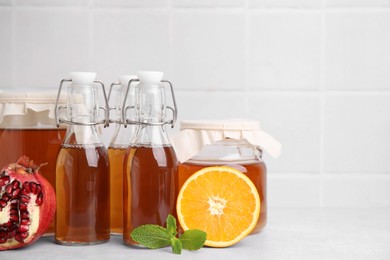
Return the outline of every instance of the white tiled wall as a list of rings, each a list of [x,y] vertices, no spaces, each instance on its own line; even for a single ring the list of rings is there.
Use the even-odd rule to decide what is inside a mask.
[[[270,207],[284,206],[299,207],[390,207],[390,0],[66,0],[0,0],[0,87],[38,87],[57,88],[60,80],[71,70],[96,71],[99,78],[108,85],[120,75],[133,73],[139,70],[161,70],[174,84],[179,110],[179,119],[253,118],[260,121],[264,129],[283,143],[283,154],[275,160],[265,153],[264,157],[268,167],[268,195]],[[106,140],[111,131],[106,131]]]

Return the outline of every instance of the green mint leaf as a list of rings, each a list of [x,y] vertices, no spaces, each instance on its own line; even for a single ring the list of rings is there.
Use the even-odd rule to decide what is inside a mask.
[[[197,250],[204,246],[204,242],[205,244],[207,234],[203,231],[195,229],[191,229],[193,230],[188,230],[184,232],[182,236],[179,237],[180,242],[181,241],[183,249],[192,250]]]
[[[134,241],[149,248],[154,249],[165,247],[170,245],[174,254],[181,254],[182,249],[193,250],[197,250],[201,248],[204,244],[206,240],[207,234],[203,231],[195,229],[185,231],[182,236],[176,238],[177,230],[176,218],[169,214],[166,220],[167,224],[167,228],[158,225],[150,224],[142,225],[134,229],[130,235]]]
[[[176,236],[177,232],[177,228],[176,221],[175,217],[170,214],[169,214],[166,220],[167,224],[167,229],[169,233],[173,236]]]
[[[158,225],[146,224],[147,225],[142,225],[134,229],[130,235],[131,235],[132,239],[138,243],[147,247],[153,249],[159,248],[167,246],[171,244],[171,238],[172,236],[168,230]]]
[[[182,248],[182,242],[180,240],[173,236],[170,240],[173,253],[176,254],[181,254]]]

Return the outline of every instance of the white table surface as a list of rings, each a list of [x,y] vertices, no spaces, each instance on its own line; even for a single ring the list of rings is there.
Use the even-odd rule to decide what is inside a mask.
[[[44,237],[34,244],[22,249],[5,251],[0,252],[0,260],[23,259],[27,260],[42,259],[122,259],[130,260],[135,259],[214,259],[218,260],[225,259],[259,259],[264,260],[273,259],[357,259],[390,260],[390,208],[363,209],[317,208],[293,208],[289,209],[270,208],[268,224],[262,232],[247,237],[237,244],[229,248],[203,248],[197,251],[183,251],[181,255],[173,255],[170,248],[166,248],[154,250],[128,247],[123,245],[121,236],[113,236],[108,243],[92,246],[80,246],[76,247],[62,246],[54,244],[53,237]]]

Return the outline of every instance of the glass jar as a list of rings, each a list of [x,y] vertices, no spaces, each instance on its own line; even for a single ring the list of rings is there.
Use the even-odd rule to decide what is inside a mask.
[[[26,155],[37,165],[46,164],[40,168],[40,172],[49,182],[55,190],[55,181],[56,163],[57,155],[66,131],[65,127],[57,128],[54,114],[57,92],[47,89],[35,89],[29,90],[3,89],[0,92],[0,166],[2,167],[18,160],[22,155]],[[54,235],[54,219],[46,233],[46,235]],[[60,98],[59,102],[64,103],[66,99]]]
[[[197,171],[203,168],[213,166],[227,166],[235,168],[245,174],[253,182],[257,189],[260,196],[261,205],[260,214],[257,224],[252,233],[257,233],[266,225],[267,217],[267,170],[266,165],[262,158],[263,148],[267,149],[271,154],[277,156],[280,152],[280,144],[269,135],[260,130],[259,123],[255,121],[241,120],[228,120],[226,121],[185,121],[181,122],[181,133],[173,138],[174,147],[182,163],[179,166],[179,186],[181,187],[190,176]]]

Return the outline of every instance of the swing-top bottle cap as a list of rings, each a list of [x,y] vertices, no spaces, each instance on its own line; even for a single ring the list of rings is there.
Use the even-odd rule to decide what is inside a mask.
[[[140,82],[154,84],[159,84],[161,81],[163,76],[163,72],[155,71],[139,71],[138,73],[137,71],[137,76],[140,81]]]
[[[94,72],[70,72],[70,76],[73,82],[77,84],[85,85],[93,83],[96,77],[96,73]]]

